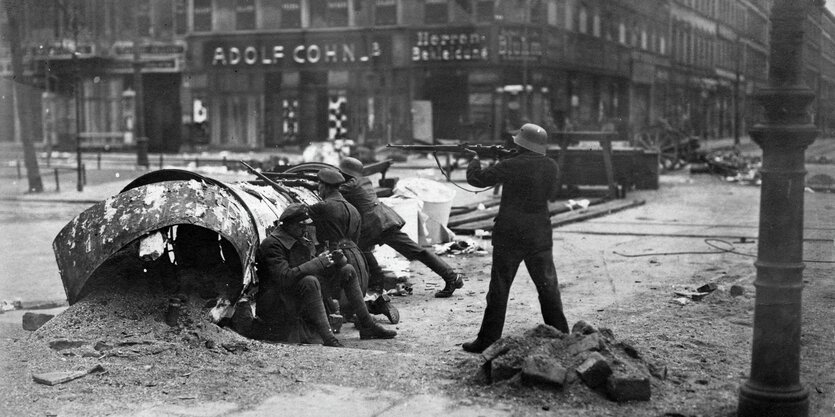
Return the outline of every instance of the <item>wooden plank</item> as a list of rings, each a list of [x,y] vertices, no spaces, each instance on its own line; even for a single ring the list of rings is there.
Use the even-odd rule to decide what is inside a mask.
[[[71,381],[95,372],[103,372],[104,368],[100,365],[93,366],[94,367],[78,371],[54,372],[41,373],[32,375],[34,381],[38,383],[51,386]]]
[[[455,206],[451,208],[450,216],[456,216],[467,213],[477,210],[479,205],[482,204],[487,208],[496,206],[500,204],[500,199],[497,195],[487,200],[460,206]]]
[[[476,230],[492,230],[495,216],[498,212],[496,208],[492,215],[487,217],[481,216],[474,216],[468,217],[469,221],[465,222],[453,222],[453,218],[448,222],[448,226],[454,233],[472,233]],[[549,203],[549,212],[551,216],[571,211],[567,205],[567,200],[560,200],[558,201]],[[590,206],[594,206],[605,202],[605,198],[589,198]],[[493,210],[485,210],[479,213],[491,211]]]
[[[583,211],[566,213],[556,216],[552,216],[551,223],[553,228],[568,224],[603,216],[630,208],[639,206],[645,204],[645,200],[613,200],[608,202]]]

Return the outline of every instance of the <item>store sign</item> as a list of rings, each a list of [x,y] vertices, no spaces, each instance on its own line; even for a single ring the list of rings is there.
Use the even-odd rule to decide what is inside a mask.
[[[186,47],[184,42],[178,41],[171,43],[157,43],[139,44],[139,53],[142,55],[181,55],[185,53]],[[118,41],[114,43],[112,50],[114,55],[126,56],[130,56],[134,55],[134,51],[133,42]]]
[[[487,35],[467,30],[440,30],[438,31],[418,31],[414,33],[412,45],[412,62],[470,61],[488,60],[488,48]]]
[[[309,66],[326,64],[343,65],[374,63],[383,57],[385,48],[380,40],[351,39],[347,37],[339,40],[301,40],[297,42],[275,42],[265,39],[256,39],[249,42],[207,42],[205,50],[205,62],[212,67],[235,67],[258,66]]]
[[[537,59],[541,58],[543,54],[543,45],[540,31],[519,29],[500,29],[498,36],[498,54],[500,58],[506,60]]]

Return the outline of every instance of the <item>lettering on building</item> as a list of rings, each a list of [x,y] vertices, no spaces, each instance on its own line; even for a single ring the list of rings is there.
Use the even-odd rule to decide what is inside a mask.
[[[543,54],[543,49],[540,33],[535,31],[528,31],[526,34],[524,30],[518,29],[501,29],[498,35],[498,55],[503,59],[540,58]]]
[[[487,38],[484,34],[473,32],[444,32],[418,31],[415,35],[412,51],[412,61],[417,62],[446,61],[461,61],[488,60]]]
[[[317,64],[345,64],[366,62],[382,55],[382,49],[377,41],[370,43],[369,47],[360,49],[356,43],[349,42],[339,43],[323,43],[301,44],[289,46],[283,45],[218,46],[214,47],[210,60],[211,66],[240,66],[273,65],[291,63],[296,65]]]

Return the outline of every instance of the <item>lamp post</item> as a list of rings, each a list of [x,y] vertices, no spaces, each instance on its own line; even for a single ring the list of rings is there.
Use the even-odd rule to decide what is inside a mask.
[[[81,110],[82,100],[81,91],[83,87],[81,80],[78,44],[78,35],[79,31],[78,22],[78,14],[77,5],[73,5],[71,14],[73,35],[73,44],[72,57],[74,76],[73,88],[75,108],[76,129],[76,151],[77,173],[77,191],[82,192],[84,186],[83,182],[82,163],[81,132],[82,121],[81,120]]]
[[[765,110],[765,122],[754,126],[750,131],[752,138],[763,150],[758,256],[755,264],[757,271],[755,283],[756,291],[750,377],[739,390],[738,415],[742,417],[807,416],[809,407],[808,391],[800,382],[801,295],[803,284],[803,248],[804,152],[819,133],[810,121],[807,109],[815,95],[803,82],[803,49],[810,34],[804,32],[806,19],[813,6],[823,6],[820,0],[774,0],[771,12],[769,86],[755,95]]]

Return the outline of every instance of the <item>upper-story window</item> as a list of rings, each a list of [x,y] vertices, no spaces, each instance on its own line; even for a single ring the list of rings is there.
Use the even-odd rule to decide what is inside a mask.
[[[375,9],[374,13],[375,25],[381,26],[388,25],[393,25],[397,24],[397,0],[375,0]]]
[[[140,0],[135,3],[137,8],[136,11],[136,16],[137,34],[140,36],[151,36],[151,6],[149,0]]]
[[[618,27],[618,42],[622,44],[626,44],[626,27],[624,23],[623,22],[619,22]]]
[[[640,43],[641,49],[646,50],[647,50],[649,46],[648,43],[648,37],[646,29],[642,28],[640,34]]]
[[[477,22],[492,22],[495,18],[495,4],[493,0],[477,0],[475,7],[476,17]]]
[[[193,0],[193,30],[197,32],[212,31],[212,0]]]
[[[174,20],[174,33],[178,35],[182,35],[187,33],[188,29],[187,24],[187,0],[174,0],[173,6]]]
[[[235,10],[236,16],[236,29],[241,30],[250,30],[255,29],[255,7],[254,0],[236,0]]]
[[[601,21],[600,17],[596,12],[593,17],[592,32],[595,37],[600,37],[601,35]]]
[[[348,0],[310,0],[309,4],[310,8],[310,23],[311,27],[341,27],[348,26]]]
[[[448,0],[425,0],[424,18],[425,24],[439,24],[448,23],[449,14],[448,9]]]
[[[281,5],[280,9],[281,17],[280,28],[301,28],[301,9],[300,0],[281,0]]]
[[[588,32],[588,24],[587,26],[588,15],[586,9],[583,7],[581,7],[578,14],[578,23],[577,27],[579,32],[584,34]]]

